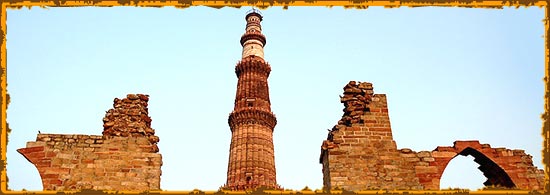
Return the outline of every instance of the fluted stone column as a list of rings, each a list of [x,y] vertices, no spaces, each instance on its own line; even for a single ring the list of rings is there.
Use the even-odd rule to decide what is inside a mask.
[[[267,80],[271,70],[270,66],[264,59],[264,55],[263,48],[266,43],[265,37],[261,32],[261,27],[262,15],[256,10],[252,10],[245,17],[247,22],[245,34],[241,38],[240,42],[243,47],[242,60],[237,63],[235,70],[238,80],[234,110],[230,115],[228,121],[232,134],[228,167],[226,188],[233,190],[240,190],[253,189],[258,187],[279,188],[276,182],[276,174],[274,160],[273,131],[276,124],[276,119],[273,113],[271,112],[268,85]]]

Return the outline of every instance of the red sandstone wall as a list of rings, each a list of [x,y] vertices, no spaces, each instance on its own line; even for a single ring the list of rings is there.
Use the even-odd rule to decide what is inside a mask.
[[[382,189],[422,189],[414,172],[412,164],[402,160],[392,136],[385,94],[374,94],[372,83],[357,83],[352,81],[344,87],[344,95],[341,100],[345,107],[343,117],[331,131],[328,139],[323,144],[323,150],[320,161],[323,165],[323,175],[325,187],[330,188],[339,187],[347,190]]]
[[[144,137],[118,137],[106,138],[102,136],[92,135],[39,134],[35,142],[28,142],[27,147],[17,150],[36,166],[41,177],[44,190],[75,190],[84,189],[107,190],[160,190],[160,180],[162,160],[161,154],[153,152],[153,145]]]
[[[471,141],[455,141],[453,146],[444,147],[440,146],[432,151],[428,151],[414,152],[409,149],[401,149],[401,156],[407,161],[414,162],[416,174],[423,186],[427,189],[440,189],[440,179],[446,167],[451,160],[458,155],[462,155],[466,156],[471,155],[476,159],[473,160],[480,165],[480,169],[488,179],[484,184],[487,186],[499,186],[513,188],[535,190],[542,190],[544,182],[544,171],[535,167],[532,161],[532,156],[528,155],[522,150],[517,149],[513,150],[504,148],[493,148],[488,144],[481,144],[476,140]]]
[[[489,144],[481,144],[477,141],[456,141],[452,147],[438,147],[432,151],[415,152],[407,148],[398,150],[392,137],[386,99],[386,95],[373,93],[372,83],[357,83],[352,81],[344,87],[344,95],[341,100],[345,107],[343,117],[334,128],[330,131],[327,139],[323,142],[320,161],[323,165],[323,180],[325,188],[333,188],[337,187],[349,190],[382,189],[424,189],[439,190],[441,176],[450,160],[459,155],[471,155],[475,157],[474,161],[480,164],[479,168],[487,178],[485,186],[498,186],[521,189],[536,190],[542,190],[545,178],[544,171],[533,166],[532,157],[521,150],[513,150],[502,148],[491,148]]]
[[[122,99],[115,98],[113,108],[108,111],[104,119],[104,127],[103,136],[97,135],[38,134],[36,141],[27,143],[26,148],[16,150],[28,160],[35,165],[42,179],[43,190],[79,190],[83,189],[106,190],[160,190],[160,181],[162,157],[156,144],[159,140],[150,126],[151,122],[147,108],[148,96],[141,94],[129,94],[126,98]]]

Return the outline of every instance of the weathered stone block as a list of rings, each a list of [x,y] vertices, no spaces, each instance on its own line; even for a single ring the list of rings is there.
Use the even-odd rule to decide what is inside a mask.
[[[421,161],[431,162],[435,161],[435,159],[431,157],[425,157],[421,159],[423,160]]]
[[[433,151],[432,153],[432,157],[437,158],[452,158],[456,156],[457,155],[459,155],[455,152],[447,152]]]
[[[417,156],[422,158],[425,157],[432,157],[432,154],[430,152],[426,151],[421,151],[417,153]]]

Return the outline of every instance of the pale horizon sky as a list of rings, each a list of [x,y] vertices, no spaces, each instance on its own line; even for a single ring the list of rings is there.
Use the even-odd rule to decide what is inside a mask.
[[[285,188],[299,190],[307,186],[312,189],[322,189],[322,168],[318,161],[321,143],[343,114],[339,96],[343,93],[342,88],[351,80],[372,82],[375,94],[387,94],[393,136],[398,148],[410,148],[415,151],[430,151],[439,146],[452,146],[454,140],[478,140],[495,148],[523,149],[533,157],[534,165],[542,169],[542,121],[540,117],[544,110],[544,9],[540,7],[492,9],[436,7],[385,9],[381,7],[370,7],[364,10],[320,7],[272,7],[261,11],[264,17],[261,28],[268,41],[263,52],[272,69],[269,80],[272,109],[278,121],[274,131],[275,159],[278,183]],[[160,138],[158,145],[163,158],[161,190],[216,190],[225,183],[231,133],[226,119],[232,110],[237,80],[233,67],[241,57],[240,36],[244,33],[246,13],[251,7],[217,9],[200,6],[184,9],[123,7],[102,8],[92,7],[7,10],[7,90],[11,98],[7,113],[7,121],[12,131],[9,137],[7,157],[8,187],[14,190],[42,190],[42,184],[36,168],[15,150],[25,147],[26,142],[35,140],[38,129],[43,133],[101,135],[104,112],[110,109],[114,98],[123,98],[129,93],[150,94],[149,114],[152,119],[152,127]],[[485,178],[470,157],[459,156],[450,162],[442,177],[441,187],[482,188]]]

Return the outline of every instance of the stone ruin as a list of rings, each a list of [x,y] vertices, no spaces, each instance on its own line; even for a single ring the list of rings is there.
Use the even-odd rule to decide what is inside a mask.
[[[521,150],[514,150],[503,148],[493,148],[488,144],[481,144],[477,141],[455,141],[453,146],[440,146],[433,150],[416,152],[406,148],[398,150],[392,136],[385,94],[374,94],[372,83],[351,81],[345,87],[341,101],[344,105],[343,116],[329,132],[327,140],[323,141],[319,162],[323,165],[323,181],[325,189],[339,188],[347,190],[386,189],[423,190],[438,190],[441,176],[449,161],[458,155],[472,155],[487,179],[484,184],[488,186],[500,186],[519,189],[542,190],[545,176],[544,171],[533,166],[532,157]],[[130,94],[124,99],[115,98],[113,108],[108,111],[103,119],[104,125],[103,135],[38,134],[36,141],[28,142],[26,147],[16,150],[36,166],[41,177],[44,190],[80,190],[84,189],[103,190],[160,190],[160,181],[162,158],[157,145],[159,140],[151,126],[151,119],[148,115],[147,103],[149,96],[140,94]]]
[[[344,95],[341,100],[345,107],[343,116],[333,128],[329,131],[327,140],[323,141],[321,148],[320,162],[323,166],[323,179],[324,187],[328,189],[339,188],[347,190],[386,189],[421,190],[438,190],[441,176],[449,161],[458,155],[472,155],[480,166],[479,168],[488,179],[483,185],[518,189],[543,190],[545,176],[544,171],[533,166],[532,157],[521,150],[512,150],[504,148],[493,148],[488,144],[480,144],[478,140],[470,141],[455,141],[453,146],[438,147],[432,151],[425,151],[415,152],[407,148],[398,150],[392,136],[385,94],[374,94],[372,84],[367,82],[359,82],[351,81],[344,88]]]
[[[128,94],[127,98],[121,99],[115,98],[114,100],[113,109],[108,110],[103,120],[104,124],[103,136],[112,137],[112,136],[129,137],[146,137],[152,145],[152,152],[158,152],[159,150],[157,144],[159,141],[159,137],[154,135],[155,134],[155,130],[151,128],[151,119],[148,115],[148,104],[149,96],[141,94]]]
[[[26,147],[16,150],[36,166],[41,177],[44,190],[80,190],[84,189],[103,190],[135,190],[139,191],[150,190],[160,190],[160,180],[162,161],[162,157],[157,146],[159,138],[154,135],[155,131],[150,127],[151,123],[147,107],[148,95],[138,94],[129,94],[126,98],[122,99],[115,98],[113,108],[106,112],[104,120],[104,128],[103,135],[43,134],[38,134],[36,141],[27,143]]]

